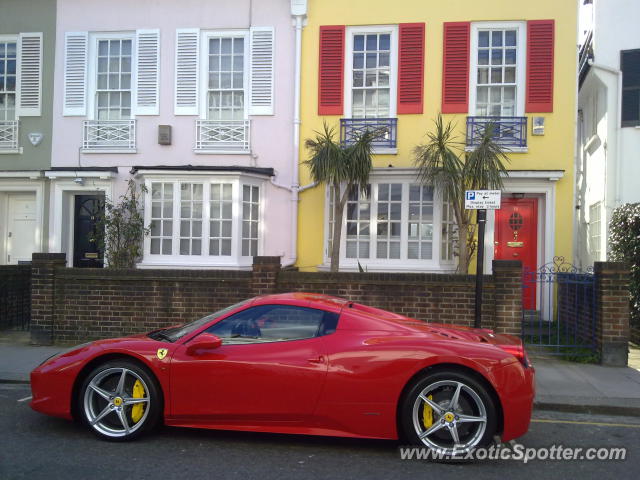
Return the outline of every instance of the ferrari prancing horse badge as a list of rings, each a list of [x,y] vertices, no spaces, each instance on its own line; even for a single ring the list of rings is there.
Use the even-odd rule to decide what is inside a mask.
[[[157,351],[157,356],[160,360],[164,359],[168,352],[169,351],[165,348],[159,348]]]

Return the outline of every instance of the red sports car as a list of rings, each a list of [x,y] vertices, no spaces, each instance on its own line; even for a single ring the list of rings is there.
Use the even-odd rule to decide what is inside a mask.
[[[257,296],[190,323],[126,338],[95,341],[50,358],[31,373],[32,408],[40,412],[69,419],[79,418],[101,437],[111,440],[132,440],[162,421],[171,426],[388,439],[402,438],[411,443],[445,451],[462,451],[490,443],[496,434],[506,441],[527,433],[534,394],[534,372],[518,338],[485,330],[431,324],[335,297],[304,293]]]

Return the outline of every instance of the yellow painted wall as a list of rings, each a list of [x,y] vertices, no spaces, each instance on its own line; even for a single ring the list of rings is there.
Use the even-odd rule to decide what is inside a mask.
[[[395,24],[409,22],[426,22],[425,50],[424,109],[422,115],[398,115],[398,155],[379,155],[374,158],[374,167],[412,167],[411,153],[414,147],[424,139],[425,132],[430,129],[441,107],[442,75],[443,23],[455,21],[522,21],[555,18],[554,112],[549,114],[528,113],[528,153],[510,153],[511,162],[507,167],[514,170],[533,169],[565,170],[564,177],[556,184],[556,237],[555,254],[572,258],[574,132],[576,119],[576,70],[577,2],[573,0],[537,0],[533,2],[521,0],[402,0],[388,1],[374,0],[309,0],[308,22],[303,32],[301,130],[301,162],[309,157],[304,147],[304,140],[313,136],[314,131],[321,129],[323,120],[334,126],[339,134],[339,116],[321,116],[317,115],[319,30],[320,25],[358,25]],[[300,193],[298,243],[298,265],[301,270],[313,270],[323,262],[324,214],[324,185]],[[531,116],[545,116],[545,136],[531,136]],[[454,119],[460,131],[460,140],[464,139],[466,114],[445,115],[445,120]],[[300,185],[311,183],[307,168],[302,164],[300,171]]]

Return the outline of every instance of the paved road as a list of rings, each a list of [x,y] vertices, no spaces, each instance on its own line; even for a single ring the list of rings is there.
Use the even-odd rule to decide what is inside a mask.
[[[405,480],[426,478],[463,480],[472,474],[474,480],[502,478],[552,479],[627,478],[635,477],[640,469],[640,419],[615,416],[594,416],[537,412],[530,432],[519,441],[526,447],[548,447],[554,443],[576,447],[628,446],[626,461],[580,461],[568,462],[534,461],[527,464],[514,461],[487,461],[461,465],[436,464],[417,460],[400,460],[396,442],[275,435],[165,428],[136,442],[120,444],[101,441],[77,424],[40,415],[28,407],[28,401],[18,401],[30,395],[28,385],[0,384],[0,479],[147,479],[162,480],[185,478],[190,480],[235,478],[242,479],[400,479]],[[616,424],[635,424],[634,428]]]

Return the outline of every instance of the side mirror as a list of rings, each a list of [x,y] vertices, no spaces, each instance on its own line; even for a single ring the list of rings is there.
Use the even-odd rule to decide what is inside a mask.
[[[196,355],[199,351],[216,349],[222,345],[222,339],[212,334],[206,332],[199,335],[191,341],[187,347],[187,354],[192,355]]]

